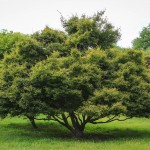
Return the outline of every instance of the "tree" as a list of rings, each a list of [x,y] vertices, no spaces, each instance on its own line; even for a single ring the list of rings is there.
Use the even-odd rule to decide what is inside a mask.
[[[12,50],[15,46],[16,43],[20,41],[26,37],[27,36],[20,33],[16,32],[15,32],[4,30],[3,29],[0,33],[0,58],[2,58],[4,54],[4,53],[8,52],[7,53],[12,51]]]
[[[77,49],[82,50],[80,51],[86,50],[89,48],[94,48],[99,47],[102,49],[108,49],[114,46],[112,45],[114,44],[119,40],[120,36],[119,29],[115,29],[113,25],[107,21],[107,19],[103,17],[105,11],[102,11],[98,12],[91,17],[85,16],[87,15],[83,15],[80,17],[76,16],[78,15],[73,16],[67,20],[62,16],[61,18],[62,24],[65,30],[69,37],[69,38],[67,42],[71,47],[79,48]]]
[[[33,67],[28,81],[27,90],[22,96],[21,103],[28,100],[28,101],[39,104],[38,108],[42,114],[46,115],[46,118],[40,118],[40,120],[52,120],[56,121],[68,129],[77,137],[82,137],[86,124],[90,123],[94,124],[111,122],[116,120],[123,121],[134,116],[149,116],[150,92],[150,81],[141,52],[131,50],[120,53],[115,51],[105,51],[97,50],[87,51],[86,55],[82,56],[78,50],[72,50],[72,55],[68,57],[60,57],[58,53],[54,53],[53,56],[48,58],[48,59],[38,63]]]
[[[138,49],[145,50],[149,50],[150,48],[150,24],[146,27],[144,27],[140,33],[139,37],[133,40],[133,48]]]
[[[149,117],[150,95],[150,78],[144,60],[144,58],[141,51],[128,50],[124,51],[118,51],[115,49],[108,49],[116,42],[120,35],[118,31],[102,17],[105,12],[98,12],[97,14],[91,17],[82,16],[81,18],[74,16],[68,20],[62,20],[67,34],[51,29],[47,27],[40,33],[35,34],[30,37],[26,38],[15,45],[12,52],[4,55],[3,64],[0,68],[0,116],[5,117],[8,115],[12,116],[26,116],[31,122],[34,128],[36,126],[34,120],[52,120],[56,121],[68,129],[77,137],[82,137],[87,123],[91,123],[94,124],[111,122],[116,120],[123,121],[135,116]],[[39,114],[43,114],[45,118],[39,118]]]
[[[9,115],[13,117],[14,116],[26,116],[31,122],[34,128],[36,128],[36,126],[34,120],[34,116],[38,115],[36,110],[35,112],[36,107],[33,107],[33,105],[28,104],[28,108],[21,107],[20,101],[22,92],[25,92],[24,86],[27,84],[27,79],[29,76],[30,71],[32,66],[38,62],[46,58],[46,53],[44,50],[37,41],[33,39],[28,37],[28,38],[24,39],[17,44],[13,51],[9,54],[5,54],[4,57],[2,64],[4,65],[0,68],[1,73],[0,76],[0,116],[4,118]]]

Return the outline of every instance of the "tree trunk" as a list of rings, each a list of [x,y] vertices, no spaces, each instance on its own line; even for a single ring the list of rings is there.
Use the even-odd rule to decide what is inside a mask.
[[[83,138],[83,134],[84,136],[83,132],[84,131],[76,130],[74,132],[74,136],[77,138]]]
[[[37,129],[37,126],[35,122],[34,117],[29,117],[28,115],[28,118],[31,124],[34,129]]]
[[[78,118],[75,114],[74,112],[70,112],[70,114],[69,112],[71,120],[73,127],[73,131],[72,131],[75,137],[78,138],[82,138],[83,136],[83,134],[85,126],[85,122],[80,123],[82,122],[79,123],[79,119]]]
[[[88,117],[86,120],[84,116],[82,119],[81,119],[79,115],[77,115],[73,112],[69,112],[69,116],[67,116],[63,113],[61,117],[62,117],[62,118],[55,116],[53,116],[54,120],[56,121],[67,128],[69,130],[70,130],[73,135],[77,138],[82,138],[83,136],[84,131],[86,123],[88,123],[88,119],[89,121]],[[69,122],[71,122],[69,125],[68,118],[68,117],[72,120]]]

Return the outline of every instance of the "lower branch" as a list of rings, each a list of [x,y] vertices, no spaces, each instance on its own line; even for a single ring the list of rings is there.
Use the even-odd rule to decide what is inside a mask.
[[[90,120],[89,123],[92,123],[92,124],[103,124],[103,123],[109,123],[114,121],[125,121],[125,120],[131,119],[132,117],[128,117],[124,119],[119,119],[119,118],[116,118],[116,116],[113,117],[108,119],[107,121],[99,121],[98,122],[96,120],[98,120],[98,118],[93,120]],[[100,119],[100,118],[99,119]]]

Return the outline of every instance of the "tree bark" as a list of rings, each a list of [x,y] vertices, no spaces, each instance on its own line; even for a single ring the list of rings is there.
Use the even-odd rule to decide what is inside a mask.
[[[38,128],[36,124],[33,116],[31,117],[32,116],[27,116],[33,128],[36,129]]]
[[[74,132],[73,133],[76,138],[83,138],[84,134],[83,131],[79,130],[74,130]]]

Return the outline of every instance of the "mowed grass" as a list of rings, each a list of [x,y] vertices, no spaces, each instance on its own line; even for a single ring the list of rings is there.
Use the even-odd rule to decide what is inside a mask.
[[[114,122],[106,124],[94,125],[89,124],[86,126],[85,135],[84,139],[79,140],[73,137],[69,131],[57,123],[51,121],[49,122],[43,122],[45,121],[36,122],[40,129],[36,130],[32,129],[29,122],[25,119],[21,118],[8,118],[4,120],[0,120],[0,150],[150,150],[150,119],[146,119],[142,118],[143,119],[136,118],[122,122]]]

